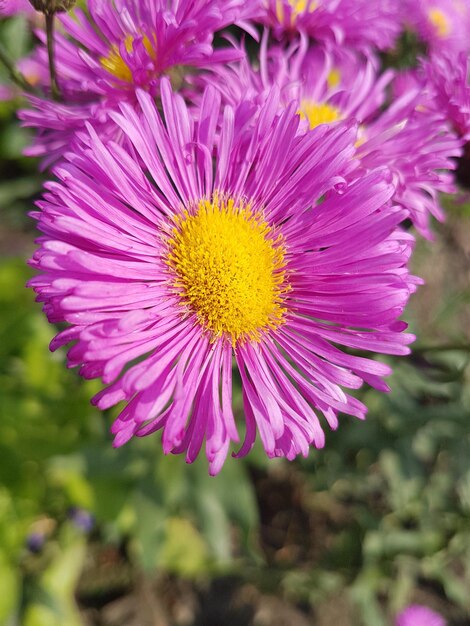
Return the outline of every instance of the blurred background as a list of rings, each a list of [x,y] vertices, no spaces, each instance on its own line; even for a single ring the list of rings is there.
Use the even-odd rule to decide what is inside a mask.
[[[394,369],[391,395],[363,389],[360,396],[370,408],[365,424],[343,416],[338,432],[328,434],[326,448],[296,462],[268,461],[260,448],[243,461],[229,459],[218,477],[209,478],[205,458],[187,467],[182,457],[163,457],[158,435],[132,441],[120,450],[112,450],[109,429],[114,413],[102,414],[90,406],[89,399],[99,388],[99,383],[85,382],[65,367],[65,351],[51,355],[47,347],[54,333],[24,284],[31,274],[25,262],[34,249],[34,224],[28,216],[42,183],[35,161],[20,156],[29,139],[14,117],[18,99],[0,101],[0,626],[384,626],[393,625],[396,614],[409,603],[423,604],[442,613],[450,626],[470,625],[470,198],[446,198],[448,222],[436,228],[436,242],[418,242],[413,270],[427,282],[413,298],[406,318],[418,337],[411,358],[389,359]],[[24,20],[13,18],[0,24],[0,37],[14,58],[22,58],[32,44]],[[235,389],[236,410],[241,416],[241,394]]]

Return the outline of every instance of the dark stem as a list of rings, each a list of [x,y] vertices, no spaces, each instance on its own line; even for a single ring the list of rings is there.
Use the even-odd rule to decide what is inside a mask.
[[[0,63],[2,63],[6,69],[11,80],[24,91],[26,92],[38,94],[37,90],[33,88],[33,86],[29,84],[22,74],[17,69],[12,61],[9,57],[8,53],[0,43]]]
[[[54,13],[46,13],[45,16],[46,25],[47,45],[50,77],[52,98],[56,101],[61,101],[61,96],[57,81],[57,77],[55,65],[54,50],[54,21],[55,17]]]

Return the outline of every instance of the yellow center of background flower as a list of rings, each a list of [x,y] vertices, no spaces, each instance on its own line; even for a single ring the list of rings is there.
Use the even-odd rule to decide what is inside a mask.
[[[438,36],[442,38],[446,37],[450,34],[451,28],[447,17],[444,12],[437,8],[431,8],[428,13],[429,21],[434,27]]]
[[[214,337],[228,336],[233,344],[244,340],[259,341],[263,331],[276,328],[284,321],[285,309],[283,305],[284,295],[291,288],[286,284],[285,261],[286,249],[281,235],[276,235],[261,214],[252,212],[250,206],[215,194],[212,200],[200,200],[194,212],[186,211],[176,218],[176,224],[168,241],[169,250],[167,263],[174,275],[173,285],[182,297],[184,303],[197,317],[202,326],[211,331]]]
[[[294,15],[298,15],[305,12],[313,12],[318,6],[318,2],[315,0],[287,0],[292,8]]]
[[[327,77],[327,83],[330,88],[332,88],[336,87],[340,84],[341,80],[341,72],[338,68],[334,68],[332,69],[331,69]]]
[[[291,23],[293,26],[298,15],[305,13],[310,13],[314,11],[318,6],[318,2],[315,0],[288,0],[288,4],[291,8]],[[276,15],[279,22],[282,23],[284,22],[284,17],[285,13],[284,8],[284,0],[276,0]]]
[[[321,124],[333,122],[341,118],[339,109],[331,105],[324,103],[315,103],[308,100],[302,100],[298,113],[302,120],[307,120],[311,130]]]
[[[132,82],[132,73],[129,67],[120,54],[119,48],[117,45],[113,44],[110,49],[109,53],[106,57],[101,57],[100,62],[103,68],[116,77],[126,82]],[[155,50],[149,38],[145,35],[143,38],[143,44],[149,55],[153,58],[155,58]],[[124,45],[128,53],[131,53],[133,49],[134,41],[136,37],[131,35],[127,35],[124,41]]]

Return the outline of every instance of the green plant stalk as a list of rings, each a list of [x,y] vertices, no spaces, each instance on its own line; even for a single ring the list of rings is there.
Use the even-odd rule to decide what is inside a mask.
[[[52,98],[56,101],[61,101],[61,96],[57,80],[54,52],[54,24],[55,14],[49,12],[45,14],[48,56]]]

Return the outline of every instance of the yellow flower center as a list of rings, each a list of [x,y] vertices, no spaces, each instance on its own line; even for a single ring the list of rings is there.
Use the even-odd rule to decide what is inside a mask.
[[[294,15],[298,15],[305,12],[313,12],[318,6],[318,2],[314,0],[287,0],[292,8]]]
[[[449,21],[447,17],[444,12],[439,9],[434,7],[430,9],[428,13],[428,17],[430,22],[434,27],[437,35],[442,38],[446,37],[450,34],[451,28]]]
[[[329,88],[333,88],[339,85],[341,80],[341,72],[338,68],[334,68],[332,69],[331,69],[327,77],[327,83],[329,87]]]
[[[111,47],[107,56],[101,57],[100,62],[102,67],[117,78],[126,82],[132,82],[132,74],[131,70],[120,54],[119,47],[114,44]],[[155,50],[149,38],[145,35],[143,38],[143,44],[149,55],[153,58],[155,58]],[[132,35],[127,35],[124,41],[124,45],[128,53],[132,53],[135,37]]]
[[[315,0],[288,0],[288,3],[292,9],[291,14],[291,23],[293,26],[298,15],[305,13],[310,13],[314,11],[318,6],[318,2]],[[284,0],[276,0],[276,15],[279,22],[284,23]]]
[[[166,262],[171,270],[173,285],[182,298],[182,302],[190,312],[195,313],[201,325],[212,333],[214,339],[223,336],[227,337],[233,345],[243,340],[260,341],[263,332],[276,328],[283,323],[286,310],[283,306],[284,296],[291,289],[286,281],[285,260],[286,250],[282,236],[275,233],[260,213],[253,213],[249,205],[214,194],[213,199],[201,199],[193,211],[186,210],[175,218],[175,225],[168,240],[168,253]]]
[[[321,124],[329,123],[337,120],[341,118],[339,109],[326,103],[315,103],[308,100],[302,100],[298,113],[302,120],[307,120],[311,130]]]

